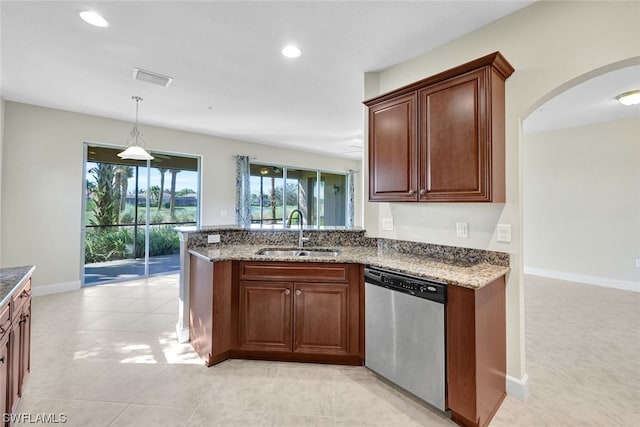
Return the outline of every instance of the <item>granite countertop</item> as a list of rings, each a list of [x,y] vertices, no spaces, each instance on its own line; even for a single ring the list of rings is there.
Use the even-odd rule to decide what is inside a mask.
[[[13,291],[24,283],[28,277],[30,277],[35,269],[35,266],[20,266],[22,267],[4,268],[0,268],[0,305],[3,305],[9,298]]]
[[[391,250],[372,247],[359,247],[337,246],[332,248],[341,251],[337,257],[271,257],[263,255],[256,255],[256,251],[266,246],[246,245],[220,245],[216,247],[194,247],[189,250],[190,253],[210,261],[238,260],[243,261],[271,261],[304,262],[357,263],[375,267],[385,268],[398,272],[441,281],[453,285],[476,289],[484,286],[509,272],[509,267],[490,264],[485,262],[473,263],[443,261],[425,256],[402,253]],[[288,249],[279,247],[273,247],[280,249]]]

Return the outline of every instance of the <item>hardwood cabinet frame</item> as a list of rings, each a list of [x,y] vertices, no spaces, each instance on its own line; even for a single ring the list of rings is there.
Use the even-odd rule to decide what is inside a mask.
[[[10,295],[10,299],[0,309],[0,392],[2,396],[0,400],[0,408],[4,414],[15,412],[23,393],[25,385],[30,373],[31,335],[31,280],[29,276],[24,284]],[[3,422],[3,425],[8,426],[9,422]]]
[[[190,340],[194,349],[208,367],[230,358],[239,358],[362,365],[364,358],[364,283],[363,266],[358,264],[226,261],[214,262],[191,254],[190,261]]]
[[[486,56],[363,102],[369,107],[369,200],[395,202],[505,202],[505,81],[515,70],[497,51]]]

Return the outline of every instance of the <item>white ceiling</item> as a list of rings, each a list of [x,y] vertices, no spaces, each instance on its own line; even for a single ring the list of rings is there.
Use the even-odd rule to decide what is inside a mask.
[[[2,95],[4,99],[128,121],[133,121],[135,109],[132,94],[145,98],[139,109],[141,123],[355,158],[361,157],[363,117],[363,72],[383,69],[416,56],[528,5],[533,1],[444,1],[300,1],[154,2],[148,1],[72,2],[50,1],[2,1]],[[134,66],[175,78],[168,89],[131,79]],[[92,27],[81,20],[77,13],[87,9],[96,10],[111,23],[108,29]],[[279,51],[288,43],[296,43],[302,50],[302,56],[295,60],[284,58]]]
[[[572,87],[546,102],[523,121],[523,133],[530,133],[544,132],[559,129],[575,127],[635,117],[640,119],[640,105],[630,106],[624,106],[615,99],[617,95],[634,90],[640,90],[640,65],[630,66],[595,77]]]
[[[143,123],[353,158],[361,158],[362,136],[362,73],[380,70],[429,50],[525,6],[532,1],[399,1],[189,2],[113,1],[109,2],[1,1],[2,73],[1,95],[8,100],[131,121],[134,116],[133,94],[144,97],[139,120]],[[640,88],[640,66],[632,66],[603,75],[575,86],[544,104],[523,122],[525,134],[640,116],[640,107],[624,107],[615,101],[616,94]],[[134,66],[168,75],[176,79],[168,89],[131,79]],[[99,11],[112,25],[108,30],[92,27],[80,20],[78,12],[88,9]],[[279,49],[291,41],[302,48],[303,56],[295,61],[282,56]]]

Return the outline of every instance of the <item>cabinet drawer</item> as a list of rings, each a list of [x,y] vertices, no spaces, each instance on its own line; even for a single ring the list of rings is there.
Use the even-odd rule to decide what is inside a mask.
[[[12,297],[12,309],[13,313],[18,313],[27,301],[31,300],[31,280],[29,279],[25,284],[16,291]]]
[[[7,303],[0,308],[0,339],[10,330],[11,324],[10,307],[9,303]]]
[[[341,264],[329,265],[325,264],[307,263],[265,262],[244,262],[240,264],[240,279],[245,280],[287,280],[313,282],[316,281],[343,282],[347,282],[347,265]]]

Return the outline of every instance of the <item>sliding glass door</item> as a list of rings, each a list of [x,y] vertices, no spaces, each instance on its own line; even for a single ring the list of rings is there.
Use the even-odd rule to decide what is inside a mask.
[[[83,283],[89,285],[112,281],[132,279],[145,276],[179,271],[179,241],[175,226],[194,225],[198,224],[199,206],[199,158],[152,152],[155,159],[150,162],[120,159],[117,155],[122,149],[87,144],[85,162],[84,256]]]

